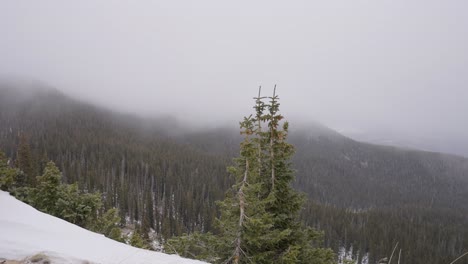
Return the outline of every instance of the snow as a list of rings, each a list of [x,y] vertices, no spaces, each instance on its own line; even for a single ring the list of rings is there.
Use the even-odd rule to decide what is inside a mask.
[[[171,255],[135,248],[128,245],[111,240],[100,234],[94,233],[60,219],[38,211],[32,207],[14,198],[6,192],[0,191],[0,258],[22,260],[40,253],[46,255],[52,263],[80,264],[85,263],[130,263],[141,264],[145,263],[158,264],[200,264],[205,262],[185,259],[175,255]]]
[[[360,264],[369,264],[369,254],[367,253],[364,254],[360,262],[356,260],[359,259],[360,254],[359,250],[354,252],[352,244],[347,252],[346,247],[341,246],[338,250],[338,264],[342,264],[346,261],[345,260],[357,262],[355,263]]]

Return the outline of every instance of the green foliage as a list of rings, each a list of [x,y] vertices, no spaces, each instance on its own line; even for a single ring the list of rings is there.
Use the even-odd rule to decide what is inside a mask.
[[[60,196],[56,203],[57,210],[58,212],[58,216],[70,222],[80,226],[86,226],[89,222],[93,222],[96,220],[98,211],[102,205],[101,198],[101,194],[97,192],[95,193],[83,193],[78,190],[78,186],[75,182],[75,184],[65,185],[61,185],[60,192]]]
[[[376,263],[381,259],[390,255],[397,240],[402,251],[400,263],[449,263],[459,255],[467,245],[468,231],[466,227],[467,215],[461,211],[456,212],[449,210],[439,211],[419,208],[412,206],[403,206],[398,209],[377,209],[356,211],[332,206],[326,206],[313,203],[309,203],[304,210],[304,215],[313,215],[314,217],[304,217],[308,224],[312,226],[320,226],[325,232],[324,242],[327,246],[336,243],[348,250],[352,245],[353,251],[353,258],[359,263],[367,252],[368,263]],[[459,263],[467,264],[468,260],[463,260]],[[443,252],[453,252],[453,256]],[[459,250],[454,246],[460,245]],[[393,264],[396,259],[394,255]]]
[[[187,257],[204,261],[211,262],[215,262],[217,259],[215,252],[218,252],[214,245],[218,244],[218,237],[213,235],[210,233],[205,233],[195,232],[191,234],[185,234],[181,236],[167,240],[164,245],[164,249],[166,253],[171,254],[176,254]]]
[[[41,211],[52,215],[57,216],[61,215],[60,213],[60,209],[57,205],[57,203],[61,197],[62,192],[61,183],[61,173],[58,169],[53,162],[49,162],[46,167],[42,176],[37,176],[37,187],[31,188],[29,200],[32,206]]]
[[[63,219],[83,227],[89,222],[96,219],[98,210],[102,207],[101,196],[99,193],[85,193],[78,190],[77,184],[66,185],[61,183],[61,172],[52,161],[46,165],[43,175],[37,177],[37,187],[29,187],[25,200],[39,210]]]
[[[284,118],[278,113],[279,109],[278,97],[274,94],[269,103],[264,103],[260,97],[256,100],[256,117],[247,117],[240,123],[241,133],[246,136],[240,147],[240,156],[235,159],[235,166],[227,169],[236,177],[236,183],[227,194],[225,199],[218,203],[221,214],[217,222],[219,233],[214,240],[199,234],[181,237],[171,241],[183,256],[194,257],[205,259],[208,255],[196,255],[212,252],[209,257],[217,263],[326,263],[334,263],[334,253],[329,249],[320,248],[321,234],[310,228],[304,228],[299,220],[299,212],[304,202],[304,197],[292,188],[291,184],[294,178],[290,160],[294,152],[293,146],[286,142],[288,130],[288,123],[284,123],[280,129],[280,121]],[[265,122],[267,129],[263,131]],[[269,110],[265,115],[264,110]]]
[[[147,242],[146,243],[142,236],[138,231],[137,228],[132,234],[131,238],[130,239],[129,243],[131,246],[140,248],[144,249],[148,249],[150,248]]]
[[[90,193],[79,191],[77,184],[61,184],[61,171],[50,161],[46,166],[42,176],[37,177],[37,187],[24,187],[18,191],[18,195],[22,196],[21,198],[39,210],[63,219],[71,223],[88,228],[105,235],[112,239],[123,242],[121,231],[119,227],[120,219],[117,209],[111,209],[99,217],[98,213],[102,205],[102,198],[100,192]]]
[[[118,209],[114,208],[108,210],[94,221],[91,222],[88,227],[91,230],[103,234],[107,237],[115,240],[120,242],[124,242],[121,231],[120,226],[121,219],[119,215]]]
[[[34,165],[34,161],[32,153],[30,147],[29,142],[29,138],[23,133],[21,133],[19,139],[19,145],[17,151],[17,161],[16,159],[17,166],[24,174],[24,178],[17,182],[19,186],[31,186],[35,184],[36,171]]]
[[[119,227],[121,220],[118,214],[118,210],[114,208],[101,215],[98,214],[102,206],[102,198],[100,192],[90,193],[80,191],[77,184],[61,184],[61,171],[50,161],[45,167],[43,175],[37,177],[37,187],[25,187],[18,189],[17,193],[21,199],[29,203],[37,209],[65,220],[69,222],[92,230],[103,234],[112,239],[123,242],[121,231]]]
[[[0,190],[7,191],[13,191],[14,189],[17,185],[17,181],[21,174],[21,173],[18,169],[12,168],[8,165],[7,159],[4,153],[0,151]]]
[[[304,201],[304,197],[292,188],[291,184],[294,178],[290,160],[294,152],[294,147],[286,141],[289,126],[287,122],[280,124],[283,116],[278,113],[279,109],[278,96],[274,94],[270,99],[269,103],[263,103],[262,98],[258,97],[255,106],[256,114],[254,118],[245,118],[241,125],[242,132],[246,137],[241,147],[241,156],[236,161],[237,165],[235,171],[238,177],[244,177],[242,184],[243,190],[237,184],[233,190],[238,192],[236,196],[228,197],[222,205],[220,222],[222,226],[231,226],[239,223],[236,236],[232,237],[232,232],[222,234],[237,241],[237,247],[227,252],[235,252],[230,257],[224,256],[223,261],[231,261],[235,263],[301,263],[333,263],[334,256],[331,250],[319,248],[320,234],[309,228],[303,228],[298,216]],[[262,128],[266,122],[267,129]],[[238,217],[243,214],[241,222]],[[234,207],[239,207],[240,211]]]

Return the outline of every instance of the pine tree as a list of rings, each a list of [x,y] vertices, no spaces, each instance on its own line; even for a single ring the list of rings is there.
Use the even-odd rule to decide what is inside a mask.
[[[20,171],[18,169],[12,168],[9,165],[6,157],[4,153],[0,151],[0,190],[9,191],[13,191],[17,184],[18,179],[21,175]]]
[[[136,228],[134,232],[133,232],[129,242],[131,246],[132,246],[144,249],[148,249],[150,248],[147,242],[146,243],[142,236],[138,231]]]
[[[32,153],[30,148],[29,141],[28,137],[23,133],[19,136],[19,143],[17,151],[17,155],[16,166],[23,172],[25,177],[24,182],[19,181],[18,184],[21,186],[33,186],[36,182],[36,172],[34,168],[34,163]]]
[[[124,241],[120,227],[121,217],[120,219],[118,209],[112,208],[108,210],[94,221],[89,224],[88,228],[93,231],[103,234],[107,237],[115,240],[120,242]]]
[[[237,183],[230,192],[225,201],[221,202],[221,215],[219,223],[224,241],[221,246],[224,252],[232,252],[230,257],[226,254],[221,256],[221,262],[234,263],[333,263],[334,255],[330,250],[315,247],[321,234],[309,228],[304,228],[299,220],[299,213],[304,202],[304,197],[292,188],[291,184],[294,178],[290,160],[294,152],[293,146],[286,142],[288,131],[288,122],[281,123],[283,117],[279,112],[279,98],[274,92],[268,103],[262,102],[265,98],[260,96],[260,91],[255,104],[256,117],[248,116],[241,124],[242,134],[246,135],[241,147],[240,156],[236,161],[236,167],[230,170],[237,176]],[[262,126],[268,128],[263,131]]]
[[[102,206],[102,198],[99,192],[92,193],[86,192],[80,192],[77,184],[62,184],[61,181],[62,174],[53,161],[47,163],[42,176],[37,176],[37,185],[34,187],[27,187],[25,192],[26,196],[24,200],[37,209],[41,211],[55,216],[77,225],[84,227],[92,221],[96,221],[97,213]]]
[[[37,179],[38,184],[37,187],[32,189],[30,197],[30,202],[33,206],[41,211],[55,216],[59,215],[57,207],[57,202],[61,196],[61,172],[56,166],[54,162],[50,161],[47,165],[42,176],[38,176]]]
[[[288,131],[288,122],[281,123],[283,116],[279,114],[279,97],[274,93],[272,97],[261,97],[260,90],[258,95],[255,99],[255,116],[251,115],[245,118],[240,124],[241,132],[245,137],[240,147],[240,156],[235,159],[235,166],[228,168],[229,172],[236,177],[236,184],[228,191],[224,200],[218,203],[220,210],[220,216],[217,220],[218,233],[215,240],[214,252],[205,259],[219,263],[334,263],[334,253],[329,249],[320,248],[322,234],[310,228],[305,228],[299,220],[299,214],[305,198],[291,187],[294,176],[290,160],[294,152],[293,146],[286,142]],[[171,239],[172,245],[186,245],[185,241],[194,241],[186,236],[179,243]],[[186,247],[174,248],[174,251],[187,252]],[[265,103],[265,98],[270,101]]]

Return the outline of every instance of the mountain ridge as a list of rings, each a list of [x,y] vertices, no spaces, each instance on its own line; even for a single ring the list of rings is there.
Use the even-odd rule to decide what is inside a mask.
[[[214,219],[217,213],[214,201],[220,200],[233,181],[225,169],[236,155],[241,137],[236,130],[221,128],[204,131],[183,131],[166,120],[149,120],[129,115],[123,115],[71,99],[65,96],[38,96],[26,103],[14,103],[0,90],[0,148],[14,160],[20,132],[28,134],[39,174],[42,160],[53,159],[62,170],[65,181],[72,182],[77,181],[81,188],[102,191],[106,198],[106,206],[115,206],[121,209],[122,216],[136,221],[144,220],[164,238],[188,232],[213,230]],[[461,212],[468,212],[468,205],[464,202],[468,194],[468,159],[457,156],[362,143],[341,135],[337,132],[316,124],[303,128],[292,124],[293,129],[290,134],[290,142],[296,146],[296,154],[292,161],[297,172],[295,186],[309,197],[310,201],[305,208],[303,217],[306,222],[326,231],[325,243],[335,249],[340,246],[360,248],[371,252],[370,259],[376,259],[392,249],[391,234],[366,234],[368,228],[387,230],[396,224],[417,229],[421,220],[431,215],[441,223],[454,227],[462,238],[458,238],[448,247],[440,247],[436,253],[447,259],[466,246],[467,229],[459,226],[468,223],[467,218],[451,216]],[[399,233],[401,244],[420,252],[411,263],[423,263],[426,259],[420,255],[431,247],[437,247],[436,241],[420,242],[426,247],[414,248],[410,242],[422,238],[424,234],[437,231],[437,224],[427,230],[420,230],[418,234]],[[450,229],[439,236],[444,240],[450,241],[455,235]],[[389,241],[381,245],[366,242],[385,238]],[[416,226],[401,219],[416,219]],[[357,231],[351,235],[349,229],[360,230],[361,235]],[[356,218],[362,225],[356,227]],[[349,213],[354,211],[365,212],[358,214]]]

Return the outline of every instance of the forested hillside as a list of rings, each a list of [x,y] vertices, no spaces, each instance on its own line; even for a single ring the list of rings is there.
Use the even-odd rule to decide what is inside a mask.
[[[210,230],[215,212],[214,201],[222,197],[225,190],[229,185],[226,169],[227,160],[214,155],[200,151],[186,144],[180,144],[160,131],[170,131],[171,127],[162,122],[146,125],[149,120],[144,120],[131,116],[120,115],[85,104],[74,101],[53,90],[42,91],[32,96],[18,94],[13,88],[0,91],[1,148],[7,155],[15,159],[21,135],[25,135],[29,140],[32,156],[33,174],[39,175],[48,160],[52,160],[61,168],[65,182],[78,182],[81,188],[100,191],[105,195],[106,206],[119,208],[124,218],[140,221],[153,228],[165,238],[190,230]]]
[[[132,221],[139,221],[144,228],[154,228],[164,239],[187,232],[211,230],[217,211],[214,201],[222,199],[234,180],[225,171],[238,150],[240,139],[237,130],[222,129],[194,132],[185,131],[168,119],[143,119],[135,116],[120,114],[71,99],[54,90],[35,89],[19,89],[4,84],[0,89],[0,149],[18,164],[17,152],[21,141],[30,143],[31,159],[23,162],[31,164],[30,174],[40,175],[47,161],[52,159],[60,168],[66,182],[79,182],[80,189],[100,190],[105,196],[106,207],[118,206],[122,215]],[[402,263],[448,263],[468,249],[468,160],[457,156],[386,147],[357,142],[316,124],[300,127],[292,123],[291,142],[296,148],[293,164],[296,171],[296,187],[307,194],[310,200],[302,214],[305,221],[325,231],[325,244],[336,250],[343,245],[360,251],[360,257],[369,252],[370,264],[389,255],[397,242],[402,250]]]

